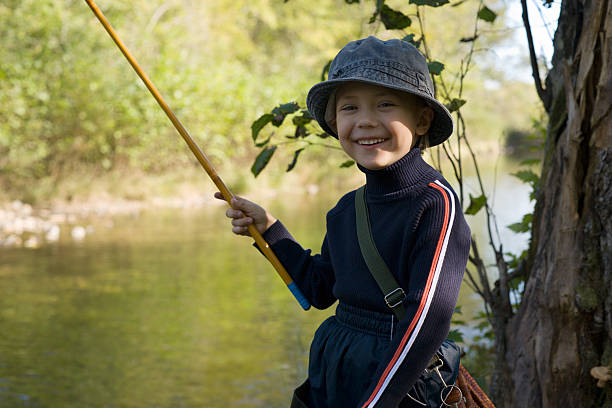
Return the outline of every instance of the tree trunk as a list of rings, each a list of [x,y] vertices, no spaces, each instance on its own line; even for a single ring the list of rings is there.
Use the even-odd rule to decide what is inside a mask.
[[[505,338],[507,346],[506,360],[511,379],[497,404],[506,407],[591,407],[612,406],[612,385],[609,381],[603,389],[596,386],[597,381],[588,374],[593,366],[612,366],[612,118],[612,0],[563,0],[554,43],[553,67],[545,83],[552,97],[541,183],[534,212],[531,243],[527,264],[527,277],[521,306],[508,324]]]

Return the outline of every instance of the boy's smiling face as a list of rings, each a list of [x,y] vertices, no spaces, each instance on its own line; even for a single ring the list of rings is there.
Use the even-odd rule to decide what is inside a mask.
[[[416,143],[419,137],[427,133],[434,115],[433,110],[417,97],[403,92],[380,86],[358,82],[350,82],[340,86],[336,92],[336,118],[329,123],[335,129],[342,147],[347,154],[363,167],[372,170],[382,169],[396,162],[408,153]]]

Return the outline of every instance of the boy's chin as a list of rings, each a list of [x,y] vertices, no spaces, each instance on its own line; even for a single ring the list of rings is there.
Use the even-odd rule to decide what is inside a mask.
[[[393,161],[391,160],[386,160],[384,161],[364,161],[362,162],[358,161],[359,164],[363,167],[369,170],[381,170],[391,165],[397,161],[397,160]]]

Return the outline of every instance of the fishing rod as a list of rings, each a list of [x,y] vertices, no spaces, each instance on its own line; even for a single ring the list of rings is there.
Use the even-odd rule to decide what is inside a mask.
[[[189,147],[192,152],[221,193],[224,199],[231,205],[231,201],[234,196],[221,179],[212,164],[187,131],[175,115],[156,88],[120,39],[104,15],[94,2],[93,0],[85,0],[91,9],[140,78],[151,93]],[[296,284],[287,272],[267,243],[253,224],[249,224],[248,230],[260,249],[276,270],[279,275],[304,310],[308,310],[311,306]]]

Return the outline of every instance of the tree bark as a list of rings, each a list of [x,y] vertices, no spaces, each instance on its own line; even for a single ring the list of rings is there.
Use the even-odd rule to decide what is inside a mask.
[[[499,396],[498,407],[591,407],[612,406],[612,385],[609,381],[603,389],[596,386],[597,381],[588,374],[593,366],[612,366],[612,79],[612,0],[563,0],[554,45],[553,67],[546,80],[547,88],[552,95],[541,186],[537,194],[534,212],[531,243],[526,265],[527,276],[521,306],[508,324],[505,339],[507,347],[506,361],[511,376],[505,390]]]

